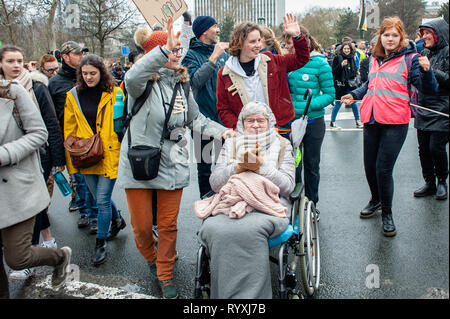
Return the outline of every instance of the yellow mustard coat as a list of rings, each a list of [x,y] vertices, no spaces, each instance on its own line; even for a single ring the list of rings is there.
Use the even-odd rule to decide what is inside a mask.
[[[121,145],[115,132],[114,133],[113,107],[115,103],[117,92],[121,91],[119,87],[115,87],[112,93],[103,92],[98,106],[96,119],[97,131],[100,131],[100,137],[103,145],[104,153],[103,159],[97,164],[88,168],[78,169],[74,168],[68,151],[66,150],[66,163],[69,174],[71,174],[79,172],[83,174],[102,175],[111,179],[117,178],[120,149]],[[91,128],[82,112],[76,97],[76,88],[73,88],[67,95],[64,113],[64,140],[70,135],[81,138],[87,138],[92,137],[94,133]],[[105,111],[102,128],[99,130],[101,119],[101,115],[103,108]]]

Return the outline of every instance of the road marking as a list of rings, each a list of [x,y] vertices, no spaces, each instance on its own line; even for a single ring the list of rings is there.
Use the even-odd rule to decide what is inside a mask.
[[[148,295],[130,292],[123,289],[103,286],[96,284],[84,282],[76,281],[74,280],[66,282],[64,286],[59,289],[65,296],[70,297],[89,299],[161,299],[156,297]],[[45,279],[37,283],[35,287],[54,290],[51,285],[51,275],[47,275]]]

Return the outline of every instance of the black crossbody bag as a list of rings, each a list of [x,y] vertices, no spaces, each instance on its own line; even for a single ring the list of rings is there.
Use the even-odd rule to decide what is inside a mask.
[[[164,138],[167,134],[168,129],[167,126],[171,116],[177,92],[181,84],[179,81],[175,87],[168,111],[166,116],[162,134],[160,140],[160,145],[157,147],[142,145],[131,146],[131,128],[129,129],[128,136],[128,155],[134,179],[139,180],[151,180],[157,177],[158,175],[160,163],[162,147],[164,143]],[[130,114],[128,115],[125,129],[129,126],[131,118],[137,113],[149,95],[154,82],[149,81],[146,86],[146,90],[142,96],[138,98]]]

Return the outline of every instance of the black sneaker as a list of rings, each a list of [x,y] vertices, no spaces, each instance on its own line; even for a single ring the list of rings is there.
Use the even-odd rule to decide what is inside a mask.
[[[392,237],[396,235],[396,229],[391,211],[383,211],[382,214],[382,222],[383,226],[382,228],[382,232],[385,237]]]
[[[87,215],[83,215],[85,216],[81,216],[78,221],[78,228],[83,228],[87,227],[90,223],[89,219]]]
[[[60,264],[56,266],[55,267],[53,271],[52,278],[52,286],[54,289],[58,289],[62,286],[63,286],[66,280],[71,258],[72,251],[70,247],[63,247],[61,249],[64,255],[64,257]]]
[[[413,192],[414,197],[423,197],[435,195],[437,190],[436,185],[434,182],[427,182],[425,185]]]
[[[97,238],[96,241],[95,251],[92,260],[94,266],[98,266],[106,262],[107,253],[106,252],[106,241],[103,239],[101,239]]]
[[[89,233],[92,235],[96,235],[98,230],[98,224],[97,220],[93,220],[91,221],[90,222],[90,228]]]
[[[78,207],[75,200],[73,199],[72,198],[69,204],[69,212],[73,212],[79,209],[78,208]]]
[[[372,200],[361,210],[360,214],[360,218],[370,218],[374,216],[376,212],[376,211],[381,209],[381,202],[373,202]]]
[[[116,237],[120,230],[124,229],[126,227],[126,223],[122,216],[120,216],[117,218],[112,220],[110,230],[107,238],[105,239],[108,240],[108,241],[113,239]]]

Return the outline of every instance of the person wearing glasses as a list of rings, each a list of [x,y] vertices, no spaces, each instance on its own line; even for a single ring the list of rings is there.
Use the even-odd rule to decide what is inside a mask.
[[[194,95],[196,101],[202,114],[218,123],[222,123],[219,118],[216,107],[217,100],[216,95],[217,73],[220,68],[224,66],[229,57],[225,50],[228,49],[228,42],[217,42],[220,30],[215,19],[209,16],[199,16],[193,22],[192,29],[195,35],[190,41],[189,48],[186,55],[182,61],[182,65],[186,67],[189,73],[190,80]],[[198,180],[200,195],[201,198],[211,190],[209,179],[211,174],[212,154],[208,153],[209,156],[203,156],[203,150],[214,140],[210,138],[205,139],[201,137],[199,145],[195,145],[195,152],[197,159]],[[221,146],[216,144],[216,153],[215,158],[217,158]],[[193,140],[197,141],[198,138]]]
[[[122,143],[119,162],[118,185],[125,189],[133,234],[137,248],[148,264],[150,272],[158,277],[164,299],[174,299],[178,297],[178,292],[172,280],[176,255],[177,221],[183,189],[189,185],[190,178],[189,159],[189,145],[185,139],[190,135],[189,130],[195,129],[209,137],[219,139],[234,135],[233,131],[206,117],[200,112],[191,90],[187,91],[188,72],[180,63],[182,56],[179,38],[173,31],[173,18],[169,15],[167,31],[153,31],[150,35],[148,29],[138,29],[134,37],[136,44],[143,48],[146,53],[125,75],[125,86],[128,93],[128,111],[133,106],[135,101],[144,93],[148,79],[153,82],[152,90],[137,114],[133,116]],[[128,156],[129,149],[128,138],[131,131],[131,146],[145,145],[146,146],[161,147],[161,158],[156,177],[149,180],[135,180]],[[157,208],[158,246],[156,250],[152,231],[153,209],[153,193],[156,193]],[[175,102],[167,127],[171,132],[166,136],[162,137],[167,114],[173,97]]]
[[[59,65],[57,60],[57,58],[50,54],[46,54],[41,57],[40,61],[40,65],[39,72],[37,69],[36,72],[42,73],[49,79],[56,75],[58,73],[59,69]]]

